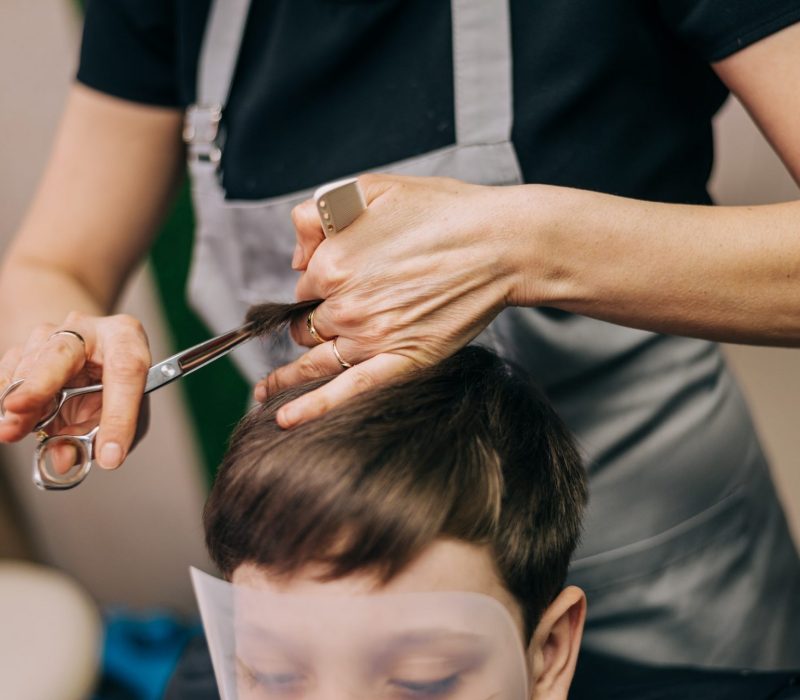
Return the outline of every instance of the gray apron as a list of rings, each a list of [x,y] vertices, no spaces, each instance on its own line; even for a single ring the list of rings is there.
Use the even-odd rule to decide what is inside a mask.
[[[648,333],[550,309],[506,309],[481,339],[526,367],[544,388],[579,441],[589,466],[591,498],[582,542],[569,578],[587,591],[590,606],[584,644],[598,650],[648,662],[772,668],[800,666],[800,565],[744,402],[714,343]],[[249,305],[265,300],[292,301],[296,275],[290,267],[295,238],[289,211],[312,194],[310,190],[259,201],[226,200],[218,165],[224,140],[219,123],[228,96],[249,7],[249,0],[218,0],[213,4],[200,58],[196,105],[187,110],[186,135],[197,227],[189,292],[191,302],[213,331],[220,332],[240,323]],[[522,179],[511,138],[512,118],[512,67],[508,0],[452,0],[456,144],[378,169],[383,172],[452,177],[489,186],[521,183]],[[264,348],[252,343],[237,352],[236,360],[251,381],[263,376],[271,367],[297,356],[298,349]]]

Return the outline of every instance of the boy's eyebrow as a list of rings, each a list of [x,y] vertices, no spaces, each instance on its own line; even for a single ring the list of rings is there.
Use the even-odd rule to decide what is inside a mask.
[[[258,649],[260,644],[272,648],[276,648],[287,656],[289,660],[299,664],[303,656],[302,645],[298,644],[294,641],[280,635],[268,628],[249,623],[245,623],[241,627],[237,627],[234,633],[237,641],[248,642],[254,644]]]
[[[415,651],[427,651],[436,653],[457,655],[470,663],[476,663],[482,660],[489,649],[488,639],[485,635],[446,628],[429,628],[425,629],[413,630],[395,635],[383,641],[373,655],[373,662],[377,668],[387,665],[403,654]]]
[[[475,654],[485,652],[489,646],[485,635],[446,628],[422,628],[403,632],[392,636],[378,643],[374,659],[389,660],[405,652],[427,647],[437,651],[455,651],[459,653]],[[297,657],[302,656],[300,645],[268,628],[247,623],[237,631],[236,636],[251,641],[277,647],[288,654]]]

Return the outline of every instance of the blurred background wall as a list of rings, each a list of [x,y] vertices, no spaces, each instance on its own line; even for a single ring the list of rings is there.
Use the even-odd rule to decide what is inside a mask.
[[[107,473],[98,470],[79,488],[68,493],[42,493],[33,488],[29,474],[31,440],[0,450],[0,556],[30,556],[59,566],[76,576],[101,603],[122,602],[135,606],[167,606],[188,612],[193,606],[186,568],[190,564],[208,568],[201,540],[200,514],[206,485],[179,390],[175,385],[153,396],[151,432],[119,472]],[[68,0],[3,0],[0,6],[0,166],[0,250],[13,235],[43,167],[67,89],[75,70],[79,33],[79,18]],[[732,347],[726,349],[748,393],[786,505],[792,518],[795,534],[800,536],[800,467],[797,452],[800,442],[795,425],[796,404],[800,394],[800,351],[791,350]],[[738,104],[730,100],[720,116],[718,126],[719,157],[712,190],[722,203],[764,203],[798,197],[797,189]],[[150,335],[154,358],[172,353],[147,268],[143,268],[130,286],[121,308],[141,318]]]
[[[40,492],[29,481],[32,438],[0,450],[0,491],[5,480],[6,493],[0,497],[0,557],[4,541],[18,556],[21,551],[70,572],[102,603],[123,603],[138,607],[164,606],[188,612],[194,609],[187,568],[191,563],[211,571],[204,551],[200,518],[206,482],[177,383],[151,396],[151,426],[147,439],[134,451],[123,469],[110,473],[96,468],[81,487],[68,492]],[[33,193],[49,149],[66,93],[75,71],[80,29],[77,3],[66,0],[3,0],[0,4],[0,119],[0,247],[4,247],[14,232]],[[164,326],[148,269],[144,266],[132,281],[120,308],[141,318],[149,334],[154,359],[174,353]],[[18,507],[9,512],[10,502]]]

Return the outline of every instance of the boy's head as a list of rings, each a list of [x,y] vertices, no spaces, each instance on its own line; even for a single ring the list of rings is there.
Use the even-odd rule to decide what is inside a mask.
[[[569,433],[546,401],[522,374],[486,350],[471,347],[399,384],[375,389],[314,421],[284,432],[274,420],[278,407],[319,383],[283,392],[252,410],[237,427],[206,506],[204,521],[209,552],[227,579],[269,592],[359,594],[374,592],[462,591],[482,594],[498,600],[513,618],[527,650],[533,698],[565,698],[577,653],[585,610],[583,594],[573,587],[562,591],[571,554],[576,546],[586,494],[584,472]]]

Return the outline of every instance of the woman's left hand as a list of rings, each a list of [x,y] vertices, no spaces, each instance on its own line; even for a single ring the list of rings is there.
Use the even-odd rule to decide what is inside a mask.
[[[303,323],[292,326],[293,339],[311,349],[293,363],[278,369],[257,385],[254,396],[260,401],[280,389],[320,377],[341,373],[324,386],[284,406],[277,415],[280,426],[287,427],[313,419],[364,390],[400,378],[415,368],[430,365],[448,356],[474,339],[511,300],[515,281],[514,232],[511,217],[503,214],[514,209],[503,193],[515,188],[477,186],[450,179],[369,175],[359,178],[369,209],[340,234],[325,240],[314,203],[308,200],[293,211],[298,243],[293,266],[304,271],[296,289],[297,300],[324,299],[314,312],[314,329],[325,339],[336,339],[336,350],[353,368],[343,370],[329,341],[318,344]]]

